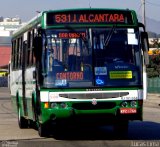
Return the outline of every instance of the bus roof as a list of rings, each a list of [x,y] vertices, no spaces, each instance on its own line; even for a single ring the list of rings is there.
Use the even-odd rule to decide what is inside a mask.
[[[105,10],[118,11],[135,11],[131,9],[126,8],[128,9],[111,8],[71,8],[69,9],[63,9],[51,10],[47,10],[42,12],[42,13],[45,12],[62,12],[73,11],[80,10],[81,11],[86,10],[90,11],[91,10]]]
[[[90,13],[97,12],[99,14],[101,12],[103,14],[107,12],[112,13],[110,12],[114,12],[115,16],[118,12],[119,14],[122,13],[126,14],[130,13],[131,14],[131,18],[129,18],[133,20],[132,26],[133,25],[137,25],[138,21],[136,14],[137,13],[133,10],[125,9],[121,9],[99,8],[76,8],[72,9],[68,9],[52,10],[50,10],[41,12],[29,21],[28,22],[13,33],[13,37],[15,37],[20,34],[25,32],[38,25],[43,28],[59,27],[64,27],[64,23],[56,23],[51,25],[51,24],[47,24],[47,20],[49,23],[49,19],[51,18],[46,18],[48,14],[53,14],[54,17],[54,14],[70,14],[74,13],[76,14],[74,15],[80,14],[81,11],[83,15],[84,13],[82,12]],[[80,22],[79,27],[87,23],[81,23]],[[96,26],[96,25],[98,26],[99,25],[98,21],[97,24],[93,24]],[[51,20],[50,23],[52,23],[53,20]],[[106,24],[104,21],[104,25],[106,26]],[[76,23],[76,26],[78,26],[78,23]],[[88,24],[84,26],[89,26]],[[73,22],[72,25],[75,25]],[[76,11],[78,13],[75,13]],[[110,25],[112,24],[111,22]],[[120,24],[123,25],[125,24]],[[72,17],[74,17],[73,15]],[[90,24],[91,26],[91,23]]]

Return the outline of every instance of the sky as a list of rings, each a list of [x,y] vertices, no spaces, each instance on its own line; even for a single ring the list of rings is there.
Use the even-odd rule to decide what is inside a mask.
[[[23,21],[21,22],[26,22],[30,20],[32,18],[37,15],[37,11],[50,10],[64,9],[71,8],[90,8],[88,7],[97,8],[126,8],[135,10],[139,16],[142,16],[142,0],[1,0],[0,7],[0,16],[7,17],[18,17]],[[146,5],[146,16],[155,20],[160,21],[160,0],[145,0]]]

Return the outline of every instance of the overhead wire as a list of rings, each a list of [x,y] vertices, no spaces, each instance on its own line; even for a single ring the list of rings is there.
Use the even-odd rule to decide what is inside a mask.
[[[142,3],[140,3],[137,10],[136,11],[139,16],[140,19],[142,19],[142,17],[141,12],[140,12],[142,7]]]
[[[160,4],[156,3],[150,2],[147,0],[146,0],[146,4],[152,5],[153,6],[160,7]]]
[[[137,10],[137,12],[139,12],[142,6],[142,2]]]
[[[160,4],[158,3],[148,1],[150,0],[145,0],[145,4],[148,6],[160,7]],[[141,0],[140,0],[140,4],[137,10],[137,14],[138,12],[142,18],[140,11],[142,6],[142,4]]]

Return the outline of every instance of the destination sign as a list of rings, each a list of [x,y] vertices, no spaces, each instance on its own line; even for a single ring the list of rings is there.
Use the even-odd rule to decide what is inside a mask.
[[[83,80],[84,78],[83,72],[60,72],[62,73],[57,73],[56,76],[56,80],[65,80],[63,79],[70,80]]]
[[[132,20],[131,12],[129,11],[115,11],[107,10],[109,11],[101,10],[97,10],[93,11],[89,10],[91,11],[79,11],[55,12],[51,12],[47,13],[47,25],[62,24],[92,24],[90,23],[96,24],[94,23],[100,24],[98,23],[107,24],[115,23],[126,24],[131,24],[133,23]]]
[[[58,34],[58,38],[85,38],[86,37],[86,33],[84,32],[59,32]]]

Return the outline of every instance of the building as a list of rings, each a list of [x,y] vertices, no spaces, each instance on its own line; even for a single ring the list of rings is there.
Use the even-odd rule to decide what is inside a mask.
[[[11,37],[14,31],[16,30],[24,24],[21,23],[21,19],[17,17],[13,18],[6,18],[0,17],[0,69],[7,68],[8,68],[8,64],[10,59],[11,51]]]

